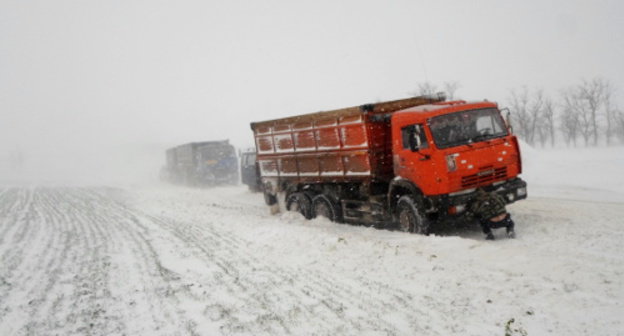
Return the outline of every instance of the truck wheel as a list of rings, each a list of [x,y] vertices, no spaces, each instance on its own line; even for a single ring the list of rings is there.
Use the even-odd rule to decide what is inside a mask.
[[[400,231],[407,232],[411,232],[425,235],[429,235],[430,222],[413,196],[409,195],[405,195],[400,197],[397,204],[397,226]]]
[[[289,195],[286,200],[286,207],[287,211],[295,211],[300,213],[307,219],[311,219],[311,207],[312,203],[310,198],[306,194],[298,192],[296,192]]]
[[[312,201],[312,209],[311,214],[312,218],[321,217],[329,218],[328,219],[333,222],[341,222],[341,212],[339,207],[337,203],[327,196],[322,194],[314,197]]]

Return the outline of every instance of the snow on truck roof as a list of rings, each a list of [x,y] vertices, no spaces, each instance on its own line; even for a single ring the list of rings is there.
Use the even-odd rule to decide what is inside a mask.
[[[422,105],[411,107],[396,112],[403,114],[412,113],[418,113],[427,118],[440,115],[440,110],[445,110],[443,114],[447,114],[470,109],[490,108],[499,106],[494,102],[486,101],[472,101],[468,102],[460,100],[456,101],[453,101]]]
[[[184,147],[195,147],[206,146],[225,145],[229,145],[229,139],[225,139],[227,140],[204,141],[200,142],[192,142],[183,144],[167,149],[169,152],[169,150],[173,150]]]
[[[445,101],[445,96],[442,92],[434,95],[426,95],[397,100],[380,102],[362,105],[327,111],[316,112],[278,119],[256,122],[250,124],[252,130],[277,125],[283,125],[302,122],[310,122],[327,119],[336,118],[342,118],[364,114],[383,114],[390,113],[420,105],[439,103]]]

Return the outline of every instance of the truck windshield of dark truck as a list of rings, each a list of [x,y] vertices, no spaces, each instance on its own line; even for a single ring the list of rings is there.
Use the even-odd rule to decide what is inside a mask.
[[[438,148],[446,148],[483,141],[508,135],[503,119],[498,110],[494,108],[485,108],[458,112],[431,118],[429,122],[430,127],[435,143]]]

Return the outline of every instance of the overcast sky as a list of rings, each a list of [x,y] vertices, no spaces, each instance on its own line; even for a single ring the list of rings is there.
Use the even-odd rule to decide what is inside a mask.
[[[249,1],[67,0],[44,1],[0,0],[0,154],[18,150],[32,157],[69,151],[74,154],[140,144],[166,147],[186,142],[229,138],[237,146],[253,145],[249,122],[404,97],[416,92],[419,82],[457,81],[462,85],[457,94],[466,100],[487,99],[504,103],[512,87],[542,88],[554,97],[564,87],[599,76],[611,81],[617,89],[618,105],[624,105],[624,1],[407,1],[323,0],[305,1],[281,0]]]

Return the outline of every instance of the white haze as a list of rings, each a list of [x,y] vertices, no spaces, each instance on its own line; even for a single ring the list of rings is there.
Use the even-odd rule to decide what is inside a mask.
[[[624,87],[624,25],[619,17],[624,9],[621,1],[534,1],[512,2],[482,1],[275,1],[25,1],[1,0],[0,9],[0,182],[17,181],[96,183],[130,182],[154,179],[164,160],[164,148],[189,141],[228,139],[239,148],[252,145],[249,122],[408,96],[416,91],[418,82],[459,81],[461,98],[505,101],[509,89],[523,85],[545,89],[550,95],[585,78],[600,76],[609,80],[621,91]],[[616,92],[617,100],[622,107],[622,92]]]

